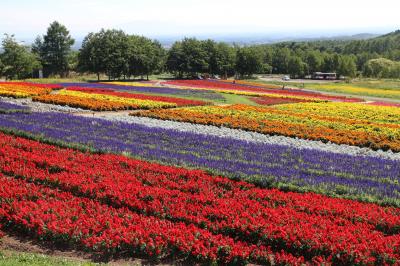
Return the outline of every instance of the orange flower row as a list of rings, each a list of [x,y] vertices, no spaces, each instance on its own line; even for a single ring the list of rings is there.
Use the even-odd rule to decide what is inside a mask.
[[[10,97],[17,98],[22,98],[41,95],[50,93],[52,90],[52,88],[46,87],[32,86],[28,84],[24,85],[20,84],[6,83],[2,83],[4,84],[0,84],[0,96]]]
[[[120,110],[137,109],[137,106],[130,104],[119,102],[108,101],[104,101],[97,99],[80,97],[65,95],[41,95],[43,96],[33,97],[33,101],[37,101],[45,103],[54,104],[73,107],[87,109],[95,111],[113,111]]]

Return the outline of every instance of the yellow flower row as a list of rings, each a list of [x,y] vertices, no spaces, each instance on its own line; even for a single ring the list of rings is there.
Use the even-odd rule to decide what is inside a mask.
[[[295,113],[303,113],[316,114],[329,117],[338,117],[351,119],[364,120],[374,123],[387,123],[400,124],[400,108],[396,107],[384,106],[378,106],[368,105],[361,103],[340,103],[331,102],[322,104],[316,103],[305,103],[285,104],[275,107],[276,109],[281,110],[289,111]]]

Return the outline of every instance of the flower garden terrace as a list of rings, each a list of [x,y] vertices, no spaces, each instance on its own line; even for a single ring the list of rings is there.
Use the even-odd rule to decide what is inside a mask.
[[[399,107],[383,102],[364,102],[359,99],[304,92],[300,90],[282,89],[242,82],[204,81],[170,81],[166,82],[88,83],[43,86],[24,84],[3,86],[10,94],[0,99],[0,173],[0,237],[11,232],[44,242],[56,242],[82,251],[110,255],[143,256],[157,261],[172,258],[192,263],[217,264],[305,265],[398,265],[400,260],[400,198]],[[139,109],[130,115],[119,110]]]
[[[395,264],[400,258],[398,251],[400,237],[398,233],[400,213],[398,209],[340,199],[334,199],[310,193],[303,194],[282,192],[277,190],[260,189],[246,183],[208,175],[203,172],[163,166],[130,159],[122,156],[87,154],[1,134],[0,170],[7,176],[1,178],[4,185],[0,188],[2,224],[5,228],[17,228],[22,231],[29,230],[39,237],[72,243],[79,247],[106,252],[127,252],[158,257],[173,255],[196,258],[202,261],[217,261],[222,264],[235,262],[240,264],[248,262],[267,264],[274,262],[284,265],[327,263],[362,264]]]

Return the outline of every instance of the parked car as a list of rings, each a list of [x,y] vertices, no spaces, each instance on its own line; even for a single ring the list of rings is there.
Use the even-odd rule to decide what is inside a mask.
[[[289,76],[286,76],[282,77],[282,80],[287,81],[291,80],[290,79],[290,77]]]

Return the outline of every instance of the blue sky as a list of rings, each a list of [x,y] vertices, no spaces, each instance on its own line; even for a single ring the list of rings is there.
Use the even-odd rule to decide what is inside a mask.
[[[382,33],[400,28],[400,20],[398,14],[400,4],[396,0],[364,1],[340,0],[327,1],[307,0],[282,0],[278,1],[258,0],[165,0],[70,0],[0,0],[0,33],[13,33],[18,38],[32,38],[39,34],[43,34],[50,22],[57,20],[67,26],[74,37],[81,37],[92,31],[97,31],[102,28],[113,28],[122,29],[130,33],[141,34],[152,37],[173,35],[178,36],[203,36],[221,34],[227,35],[259,33],[274,35],[296,36],[348,34],[361,32]]]

